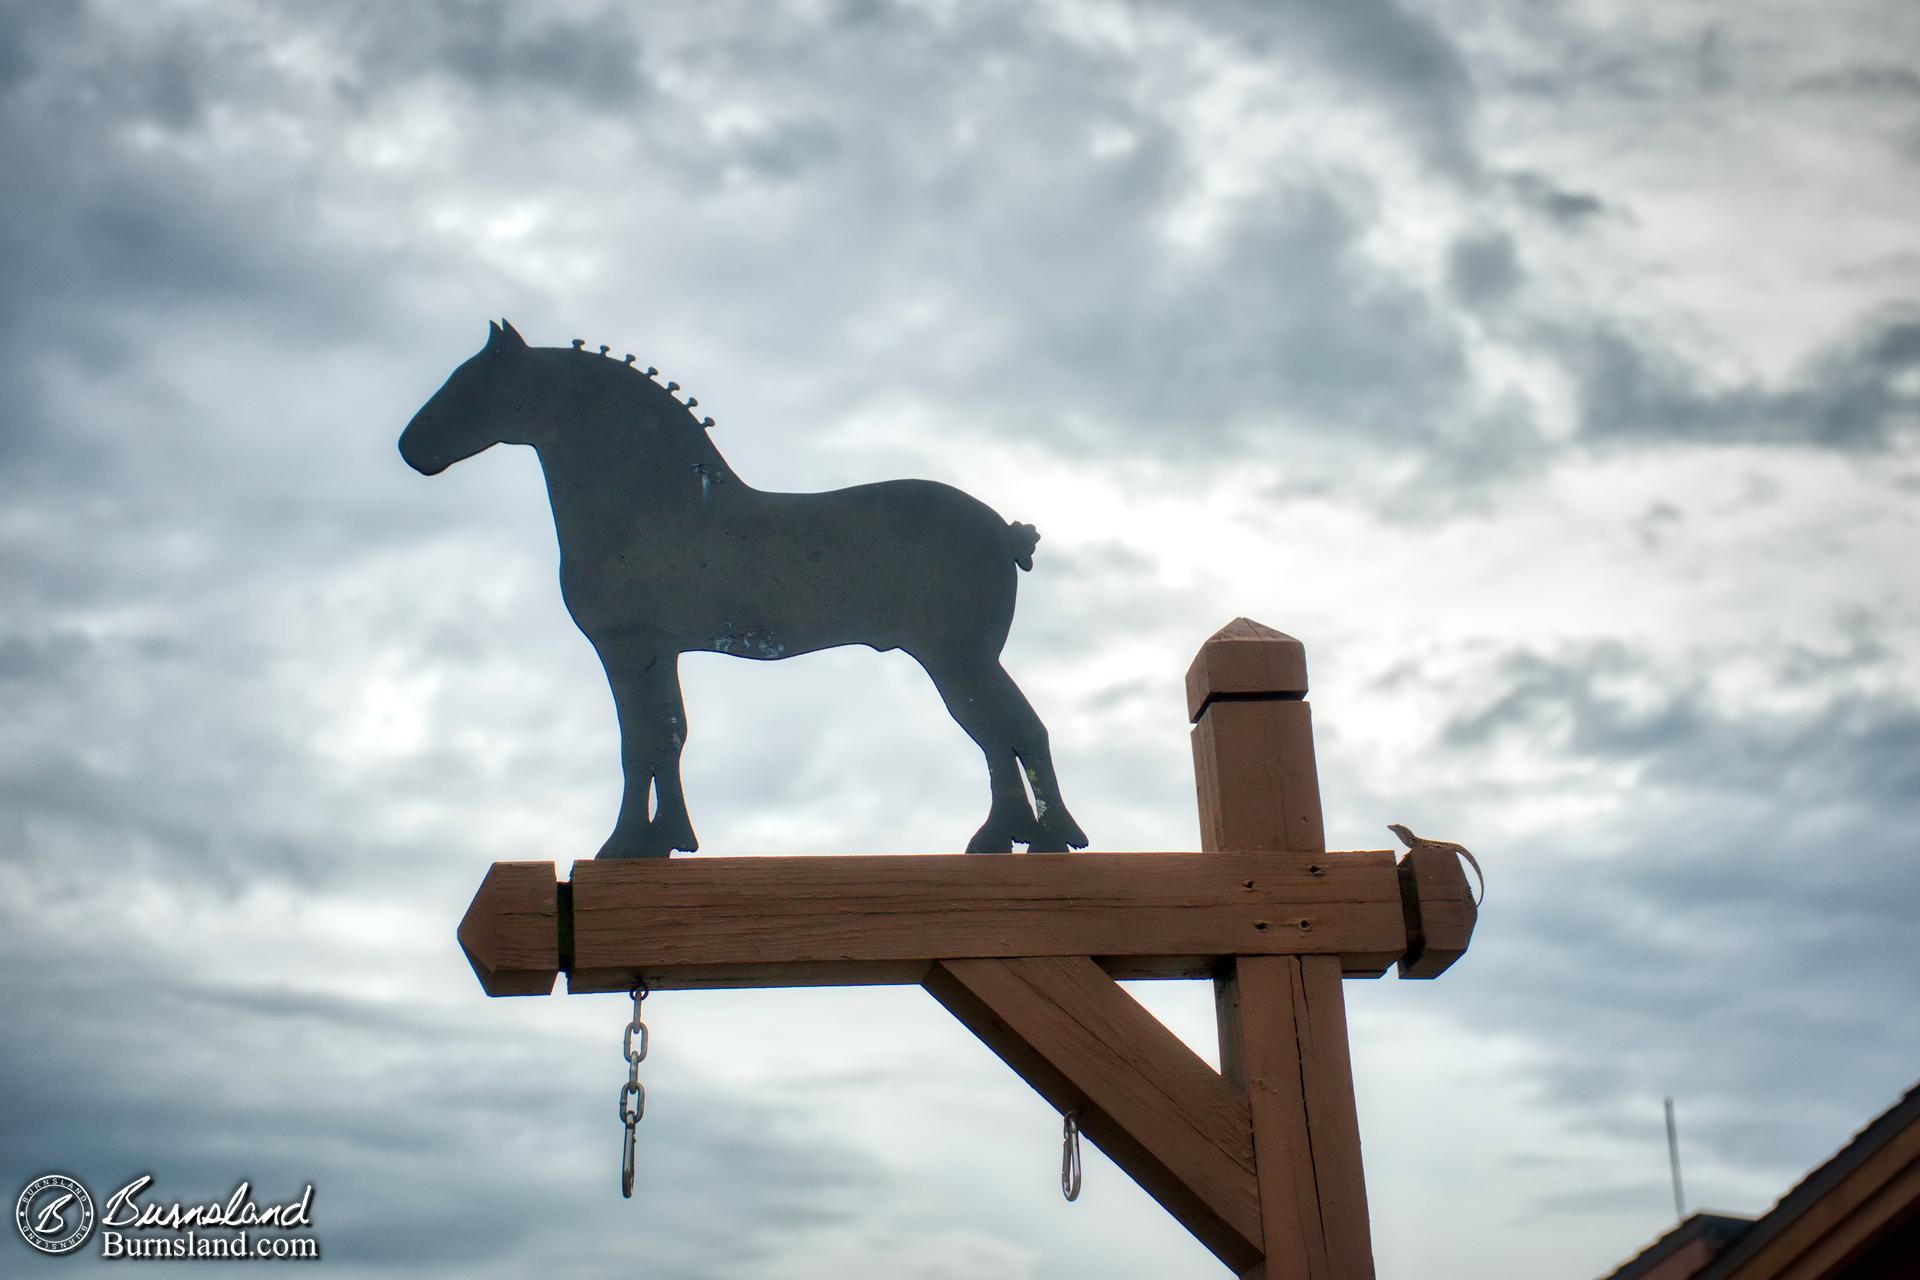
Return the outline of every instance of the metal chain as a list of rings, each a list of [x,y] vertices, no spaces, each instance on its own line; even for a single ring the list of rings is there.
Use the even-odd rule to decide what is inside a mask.
[[[1079,1108],[1063,1113],[1063,1146],[1061,1176],[1061,1186],[1064,1197],[1069,1203],[1075,1201],[1080,1193],[1082,1182],[1079,1118]]]
[[[639,1080],[639,1065],[647,1057],[649,1036],[647,1026],[642,1017],[642,1005],[648,993],[645,982],[637,982],[632,991],[632,1015],[623,1035],[623,1055],[628,1065],[628,1076],[620,1091],[618,1113],[624,1128],[621,1186],[623,1198],[632,1198],[635,1175],[636,1125],[643,1115],[645,1107],[645,1090]]]

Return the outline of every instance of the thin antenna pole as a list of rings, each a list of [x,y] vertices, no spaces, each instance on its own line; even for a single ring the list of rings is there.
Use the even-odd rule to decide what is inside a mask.
[[[1674,1098],[1669,1096],[1664,1099],[1667,1140],[1668,1144],[1676,1217],[1683,1220],[1686,1215],[1682,1185],[1681,1170],[1677,1139]]]

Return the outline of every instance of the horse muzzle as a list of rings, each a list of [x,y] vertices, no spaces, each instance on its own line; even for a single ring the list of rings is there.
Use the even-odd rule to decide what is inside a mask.
[[[436,475],[448,468],[454,459],[435,455],[421,444],[421,432],[416,429],[421,423],[417,415],[402,433],[398,442],[398,449],[404,461],[419,473],[429,476]]]

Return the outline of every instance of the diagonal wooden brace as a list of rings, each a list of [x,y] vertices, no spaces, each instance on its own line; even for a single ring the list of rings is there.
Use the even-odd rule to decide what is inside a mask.
[[[1082,1131],[1232,1269],[1242,1272],[1263,1257],[1250,1116],[1246,1098],[1085,956],[1035,959],[946,961],[934,965],[923,984],[928,991],[1062,1113],[1079,1108]]]

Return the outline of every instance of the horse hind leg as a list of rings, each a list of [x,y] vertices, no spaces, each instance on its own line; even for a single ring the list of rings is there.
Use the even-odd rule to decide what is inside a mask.
[[[989,672],[972,665],[948,664],[921,660],[953,717],[982,750],[988,766],[992,797],[989,815],[967,844],[966,853],[1008,853],[1015,842],[1030,843],[1041,831],[1020,780],[1013,730],[1013,710],[993,676],[1006,677],[996,664]]]
[[[1028,849],[1034,852],[1063,852],[1087,847],[1089,839],[1064,805],[1051,756],[1049,736],[1043,723],[1013,679],[997,664],[995,670],[1005,687],[1006,697],[1012,708],[1015,750],[1034,798],[1038,832]]]

